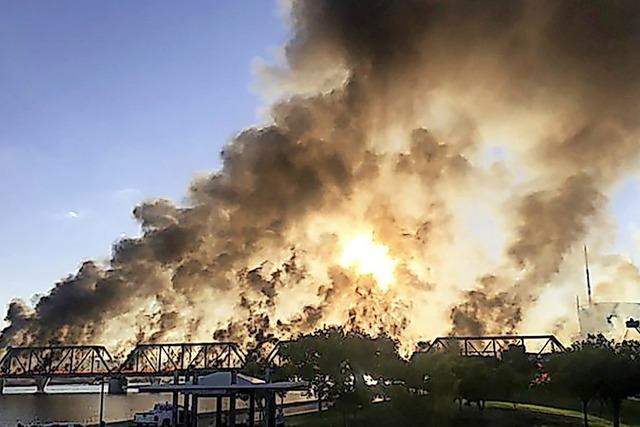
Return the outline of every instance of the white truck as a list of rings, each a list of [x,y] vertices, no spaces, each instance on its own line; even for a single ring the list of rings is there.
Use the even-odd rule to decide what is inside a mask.
[[[134,420],[136,427],[168,427],[172,425],[173,409],[173,405],[169,403],[159,403],[154,405],[152,410],[142,413],[135,414]],[[177,411],[177,426],[184,425],[186,417],[186,412],[183,407],[178,406]]]

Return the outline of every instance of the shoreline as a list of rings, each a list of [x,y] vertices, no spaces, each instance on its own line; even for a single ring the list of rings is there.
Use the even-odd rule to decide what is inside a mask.
[[[290,402],[283,405],[285,417],[313,413],[318,411],[318,402],[315,398],[314,400],[304,401]],[[214,426],[216,413],[211,411],[209,411],[198,414],[198,425],[205,426]],[[113,427],[123,427],[136,425],[133,420],[119,420],[105,423],[106,426]],[[248,412],[248,408],[238,408],[236,414],[242,418]],[[95,423],[93,424],[87,424],[87,427],[99,427],[99,423]],[[223,414],[227,412],[227,410],[223,410]]]

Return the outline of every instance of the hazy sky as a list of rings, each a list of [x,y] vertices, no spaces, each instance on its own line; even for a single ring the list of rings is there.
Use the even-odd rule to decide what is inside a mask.
[[[252,63],[257,57],[270,58],[284,39],[285,32],[276,3],[264,0],[244,1],[70,1],[0,0],[0,310],[15,295],[29,299],[34,292],[44,292],[58,279],[76,270],[83,259],[109,257],[111,245],[121,234],[135,235],[139,229],[131,218],[132,207],[144,197],[164,196],[180,201],[194,173],[215,170],[219,165],[218,150],[234,133],[256,122],[262,101],[253,86]]]
[[[28,299],[33,293],[46,291],[58,279],[76,270],[83,259],[109,257],[111,244],[122,234],[135,235],[139,230],[131,218],[132,207],[145,197],[167,197],[180,201],[194,172],[217,169],[219,149],[234,133],[256,122],[262,102],[253,87],[252,64],[257,57],[270,58],[285,39],[285,32],[276,3],[264,0],[222,1],[137,1],[0,0],[0,307],[16,296]],[[634,256],[638,234],[636,222],[640,215],[638,180],[629,178],[616,192],[609,208],[618,222],[618,246]]]

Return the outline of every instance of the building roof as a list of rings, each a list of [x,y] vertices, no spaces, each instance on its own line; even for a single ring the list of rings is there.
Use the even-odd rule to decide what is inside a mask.
[[[218,372],[200,377],[195,385],[192,380],[182,384],[167,384],[144,386],[138,387],[141,392],[172,392],[176,391],[181,393],[203,395],[225,395],[234,392],[269,391],[282,391],[305,390],[309,387],[307,382],[291,382],[287,381],[273,382],[267,382],[259,378],[253,377],[243,374],[235,374],[231,372]]]

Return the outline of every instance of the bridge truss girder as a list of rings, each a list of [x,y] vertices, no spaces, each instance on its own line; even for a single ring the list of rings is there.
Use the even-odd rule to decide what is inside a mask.
[[[48,377],[95,377],[106,376],[111,373],[114,362],[106,348],[102,346],[49,346],[45,347],[9,347],[0,361],[0,376],[15,378],[31,378],[39,376]]]
[[[529,353],[538,356],[544,354],[565,351],[563,344],[553,335],[490,335],[488,336],[451,336],[439,337],[432,341],[425,352],[446,351],[458,351],[460,355],[468,357],[489,357],[500,358],[501,354],[514,346],[523,347],[527,352],[527,344],[537,344],[537,350]]]
[[[164,376],[176,373],[181,374],[192,372],[198,372],[202,373],[226,370],[240,369],[245,365],[246,355],[236,343],[189,343],[167,344],[139,344],[131,351],[118,370],[119,374],[129,376]]]

